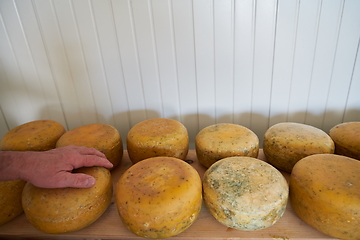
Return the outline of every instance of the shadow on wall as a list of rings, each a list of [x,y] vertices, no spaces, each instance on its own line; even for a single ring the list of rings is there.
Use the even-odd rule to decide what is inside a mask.
[[[154,118],[160,118],[161,116],[159,112],[150,110],[138,110],[134,111],[116,113],[109,119],[107,119],[103,116],[97,116],[97,119],[103,120],[98,123],[110,124],[117,128],[123,140],[124,148],[126,150],[126,137],[128,132],[135,124],[147,119]],[[182,116],[174,116],[168,117],[182,122],[188,130],[189,135],[190,149],[195,149],[195,138],[198,132],[205,127],[217,123],[230,123],[229,119],[233,119],[234,115],[230,114],[222,116],[217,119],[215,119],[206,114],[189,114]],[[289,116],[286,114],[281,114],[268,118],[260,114],[248,113],[242,113],[235,116],[240,121],[238,122],[234,122],[250,129],[259,137],[260,143],[260,147],[262,147],[263,137],[266,130],[272,125],[276,123],[285,122],[280,119],[285,119]],[[291,119],[298,119],[298,121],[294,121],[292,122],[304,123],[309,125],[313,125],[305,122],[304,121],[304,117],[307,113],[307,118],[315,119],[320,118],[318,122],[322,123],[323,127],[315,126],[328,133],[329,130],[334,126],[342,122],[340,122],[325,126],[326,125],[323,121],[323,115],[309,115],[309,113],[302,112],[291,114]],[[360,110],[354,109],[347,112],[355,117],[354,121],[360,121]],[[334,111],[332,112],[327,112],[326,119],[330,119],[332,118],[339,119],[339,112]],[[48,113],[49,111],[57,111],[50,106],[47,106],[43,109]],[[67,124],[64,127],[70,130],[78,126]],[[63,112],[54,112],[50,114],[51,116],[63,115]],[[78,113],[67,112],[66,116],[78,115]],[[38,119],[43,119],[42,117],[48,114],[43,114],[40,111]],[[61,122],[56,119],[51,119],[53,120]],[[242,120],[247,120],[243,122],[240,122]],[[111,122],[115,122],[115,124],[111,124]],[[97,114],[92,112],[91,114]]]

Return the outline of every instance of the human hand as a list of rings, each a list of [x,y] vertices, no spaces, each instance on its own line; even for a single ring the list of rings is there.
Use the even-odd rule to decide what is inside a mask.
[[[26,152],[27,156],[22,163],[20,177],[38,187],[47,188],[62,188],[66,187],[85,188],[94,186],[96,181],[92,176],[81,173],[72,173],[72,170],[82,167],[103,166],[101,167],[111,168],[113,167],[112,163],[106,159],[105,155],[99,151],[93,148],[70,146],[66,146],[42,152]]]

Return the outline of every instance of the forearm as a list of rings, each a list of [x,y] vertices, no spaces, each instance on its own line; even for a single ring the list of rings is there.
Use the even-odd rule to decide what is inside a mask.
[[[32,154],[28,152],[12,151],[0,151],[0,181],[6,181],[23,179],[22,172],[24,166],[26,166],[26,160],[25,155],[28,154]]]

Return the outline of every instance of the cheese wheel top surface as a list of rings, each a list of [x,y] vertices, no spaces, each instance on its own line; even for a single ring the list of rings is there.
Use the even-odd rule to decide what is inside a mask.
[[[290,199],[294,210],[298,216],[308,224],[319,231],[330,236],[342,239],[360,239],[360,203],[359,199],[360,187],[360,161],[344,156],[333,154],[316,154],[304,158],[297,163],[294,167],[290,177]]]
[[[269,164],[261,160],[249,157],[229,157],[221,160],[215,163],[205,172],[203,180],[203,187],[205,203],[212,215],[220,222],[229,227],[237,229],[251,231],[265,228],[274,224],[283,214],[286,207],[288,196],[288,185],[284,177],[279,171]]]
[[[167,141],[178,140],[180,136],[181,138],[185,135],[188,136],[187,129],[181,123],[177,121],[172,119],[162,118],[157,118],[155,119],[151,119],[143,121],[139,123],[132,127],[128,133],[128,138],[131,139],[136,138],[136,141],[144,145],[153,145],[151,144],[161,145],[163,140],[165,144]]]
[[[12,129],[5,134],[0,143],[0,150],[19,151],[44,151],[49,150],[55,148],[56,142],[66,131],[64,127],[59,123],[55,121],[51,120],[37,120],[20,125]]]
[[[360,122],[346,122],[337,125],[330,129],[329,134],[335,143],[335,152],[339,154],[343,155],[360,160]]]
[[[176,235],[188,228],[195,220],[200,212],[202,203],[202,186],[200,177],[195,169],[185,162],[179,159],[170,157],[155,157],[146,159],[135,164],[126,171],[120,178],[117,184],[116,198],[119,214],[125,225],[134,233],[139,236],[151,238],[162,238]]]
[[[264,135],[263,147],[264,153],[269,163],[282,170],[289,172],[291,171],[296,162],[305,157],[313,154],[328,153],[334,153],[335,146],[331,137],[322,130],[312,126],[299,123],[285,122],[283,123],[279,123],[274,125],[267,130]]]
[[[67,132],[61,136],[57,143],[57,147],[62,146],[72,145],[90,147],[100,150],[101,149],[107,148],[111,145],[118,144],[121,140],[120,134],[116,128],[110,125],[106,124],[94,123],[96,124],[89,124],[77,127]]]
[[[229,150],[240,149],[245,151],[254,147],[259,141],[257,135],[249,129],[240,125],[227,123],[220,123],[222,124],[217,124],[206,127],[199,132],[196,137],[196,141],[200,144],[209,149],[213,149],[218,152],[225,152]]]

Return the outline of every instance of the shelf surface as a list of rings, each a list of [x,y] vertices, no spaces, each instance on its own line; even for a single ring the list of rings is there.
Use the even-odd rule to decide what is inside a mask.
[[[276,222],[273,226],[262,230],[252,231],[244,231],[232,229],[225,226],[220,223],[209,213],[204,204],[197,220],[187,230],[176,236],[171,238],[176,239],[264,239],[334,239],[323,234],[309,226],[298,217],[293,210],[289,202],[288,202],[286,211],[281,219]],[[0,239],[145,239],[135,235],[124,226],[118,214],[115,202],[115,192],[109,207],[103,215],[99,219],[89,226],[80,230],[74,232],[63,234],[46,234],[34,228],[27,220],[24,213],[4,225],[0,226]],[[119,178],[125,170],[129,168],[132,164],[128,156],[127,151],[124,151],[124,155],[121,163],[117,168],[112,171],[113,185],[114,189]],[[190,150],[186,160],[191,160],[191,164],[198,172],[201,177],[202,177],[206,169],[200,165],[196,157],[195,150]],[[265,161],[266,160],[261,149],[258,158]],[[289,173],[283,173],[286,179],[289,180]]]

